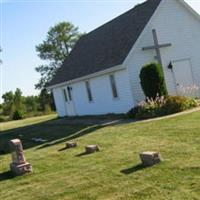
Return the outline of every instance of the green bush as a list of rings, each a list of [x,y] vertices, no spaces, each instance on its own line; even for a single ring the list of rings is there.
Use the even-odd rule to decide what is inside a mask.
[[[135,118],[138,112],[138,109],[141,107],[137,106],[133,108],[129,111],[128,110],[127,117],[130,118]]]
[[[127,114],[128,118],[145,119],[152,118],[162,116],[179,112],[192,108],[197,107],[198,105],[197,101],[195,99],[187,97],[177,96],[170,96],[166,97],[162,96],[163,97],[157,97],[154,99],[149,99],[148,97],[146,101],[144,101],[140,102],[136,107],[131,109]]]
[[[179,112],[195,107],[197,107],[197,101],[195,99],[187,97],[181,96],[170,96],[166,98],[166,102],[164,106],[163,107],[163,112],[167,114],[171,114]]]
[[[18,110],[16,110],[13,115],[13,118],[11,119],[15,120],[19,120],[24,118],[24,113],[22,111]]]
[[[140,74],[141,85],[144,93],[146,97],[152,98],[156,98],[157,95],[161,96],[165,95],[163,96],[167,95],[167,91],[166,87],[163,73],[160,65],[156,63],[150,63],[152,64],[148,64],[142,67]]]

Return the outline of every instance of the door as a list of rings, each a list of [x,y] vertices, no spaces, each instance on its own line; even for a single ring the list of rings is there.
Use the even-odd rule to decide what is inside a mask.
[[[71,86],[67,86],[64,90],[65,90],[65,101],[66,111],[68,116],[74,116],[76,115],[75,110],[75,108],[73,100],[72,88]]]
[[[195,96],[194,92],[196,93],[197,92],[191,90],[191,89],[194,85],[193,77],[191,68],[191,64],[189,59],[185,59],[185,60],[176,61],[172,62],[174,77],[175,81],[175,85],[177,93],[177,95],[190,96]]]

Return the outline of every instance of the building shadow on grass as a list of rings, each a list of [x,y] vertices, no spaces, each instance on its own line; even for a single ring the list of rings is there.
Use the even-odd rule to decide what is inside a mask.
[[[0,173],[0,182],[3,181],[7,180],[12,179],[15,177],[12,173],[11,171],[8,171]]]
[[[39,149],[47,147],[61,143],[65,141],[71,140],[93,132],[93,131],[97,130],[102,127],[99,125],[89,126],[91,125],[80,124],[74,125],[68,124],[66,120],[62,119],[53,119],[55,120],[51,120],[44,122],[19,128],[9,130],[5,131],[2,131],[0,135],[0,154],[5,154],[9,153],[9,146],[8,144],[9,140],[13,139],[18,138],[22,141],[23,147],[25,149],[36,147]],[[45,140],[45,142],[37,141],[34,140],[34,138],[40,138]]]
[[[59,144],[65,142],[76,139],[83,136],[91,133],[99,129],[105,127],[100,125],[99,125],[95,125],[91,127],[81,128],[80,129],[80,130],[73,132],[75,133],[69,134],[67,135],[66,133],[67,136],[57,140],[52,141],[38,147],[37,149],[41,149],[46,147],[50,147],[50,146]],[[64,150],[67,148],[64,148],[60,150]]]
[[[12,139],[19,138],[22,142],[24,150],[25,149],[36,147],[39,149],[45,148],[54,145],[67,141],[76,139],[85,135],[90,134],[99,129],[109,126],[117,125],[121,122],[114,120],[110,119],[105,122],[105,120],[97,119],[94,120],[90,119],[86,120],[84,119],[81,121],[80,119],[77,124],[75,119],[71,120],[64,118],[57,118],[43,122],[41,122],[36,124],[4,131],[1,131],[0,138],[0,154],[5,154],[9,153],[9,147],[8,142]],[[46,142],[34,141],[33,138],[40,138]]]
[[[145,166],[141,164],[138,164],[132,167],[121,170],[120,172],[126,175],[137,172],[138,171],[144,170],[145,169],[149,167],[147,166]]]

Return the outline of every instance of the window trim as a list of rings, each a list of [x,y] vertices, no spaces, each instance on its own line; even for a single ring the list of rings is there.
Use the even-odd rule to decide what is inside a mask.
[[[117,87],[115,78],[114,74],[110,74],[109,76],[111,89],[112,91],[112,96],[114,99],[118,99],[119,97]]]
[[[93,102],[93,98],[91,89],[89,80],[86,80],[85,83],[86,90],[87,94],[88,100],[90,103]]]

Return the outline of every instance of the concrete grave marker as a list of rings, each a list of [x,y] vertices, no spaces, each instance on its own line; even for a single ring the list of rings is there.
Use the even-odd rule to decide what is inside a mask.
[[[32,171],[32,167],[30,163],[26,162],[21,141],[18,139],[12,139],[14,140],[10,140],[9,144],[12,157],[12,163],[10,164],[10,168],[12,172],[16,175],[22,175],[28,172],[30,172]]]
[[[75,142],[67,142],[66,144],[66,148],[73,148],[77,147],[77,143]]]
[[[160,162],[161,162],[161,157],[159,153],[160,152],[156,152],[146,151],[148,152],[144,152],[140,153],[140,158],[142,162],[143,166],[151,166],[156,164]]]
[[[86,153],[91,154],[89,153],[93,153],[99,151],[99,147],[96,145],[89,145],[85,147]]]

